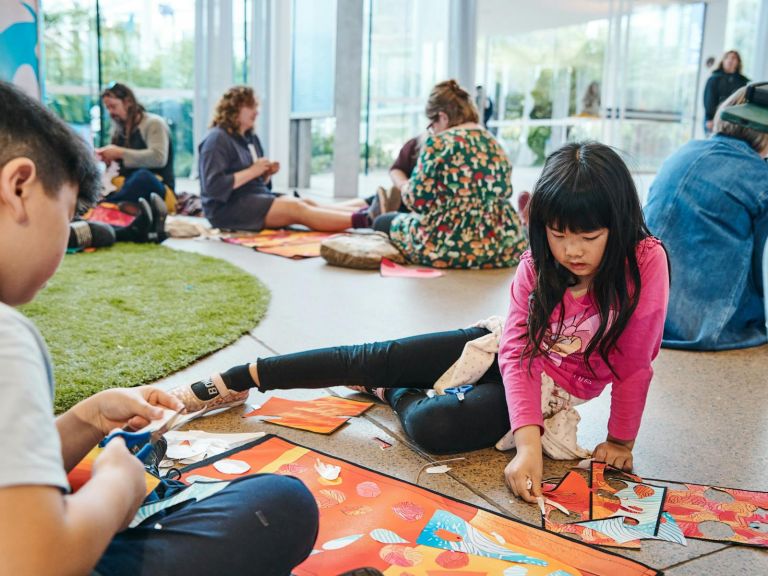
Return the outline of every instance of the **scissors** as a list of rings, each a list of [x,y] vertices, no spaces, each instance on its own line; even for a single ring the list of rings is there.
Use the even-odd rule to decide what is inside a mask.
[[[137,458],[144,463],[153,451],[156,444],[164,434],[182,425],[185,421],[179,421],[180,416],[186,411],[183,407],[171,417],[159,428],[155,430],[148,430],[132,432],[125,430],[118,430],[109,434],[100,442],[98,446],[104,448],[114,437],[119,437],[123,438],[128,449],[135,454]]]
[[[466,393],[473,389],[473,385],[469,384],[464,384],[466,385],[462,385],[445,389],[445,393],[450,394],[456,395],[459,402],[463,402]]]

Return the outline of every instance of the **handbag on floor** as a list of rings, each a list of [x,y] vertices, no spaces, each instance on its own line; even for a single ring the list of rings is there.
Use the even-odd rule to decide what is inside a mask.
[[[361,269],[379,269],[382,258],[401,264],[407,263],[400,251],[394,246],[386,235],[380,232],[356,232],[338,234],[324,240],[320,246],[320,254],[329,264],[342,267]]]

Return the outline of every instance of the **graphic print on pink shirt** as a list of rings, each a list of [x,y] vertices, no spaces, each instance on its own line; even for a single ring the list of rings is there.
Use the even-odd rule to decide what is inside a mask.
[[[576,353],[583,354],[600,325],[600,315],[591,308],[564,320],[561,330],[557,333],[559,327],[557,321],[551,323],[542,342],[548,356],[555,365],[561,367],[564,358]]]

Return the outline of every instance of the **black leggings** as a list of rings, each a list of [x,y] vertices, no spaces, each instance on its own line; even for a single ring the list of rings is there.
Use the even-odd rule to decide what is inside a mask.
[[[258,359],[257,366],[261,390],[312,388],[346,385],[360,385],[370,388],[388,388],[386,398],[398,416],[406,433],[427,452],[439,454],[469,451],[493,446],[510,428],[501,374],[496,360],[461,402],[453,395],[440,395],[430,398],[424,394],[459,357],[466,343],[489,333],[481,327],[427,334],[389,341],[328,348]]]

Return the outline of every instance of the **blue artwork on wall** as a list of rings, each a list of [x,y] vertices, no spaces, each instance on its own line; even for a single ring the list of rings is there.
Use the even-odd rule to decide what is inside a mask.
[[[17,16],[11,15],[11,10],[4,9],[0,19],[0,79],[20,84],[26,91],[35,90],[39,92],[39,62],[37,49],[38,45],[38,17],[36,8],[25,2],[17,3],[32,16],[32,21],[22,20]]]

